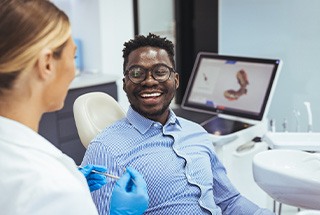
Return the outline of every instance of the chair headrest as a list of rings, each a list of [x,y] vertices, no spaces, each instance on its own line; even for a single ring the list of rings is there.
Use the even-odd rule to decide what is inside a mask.
[[[80,139],[85,148],[87,148],[92,139],[105,128],[125,116],[125,112],[119,104],[114,98],[107,94],[102,92],[91,92],[82,95],[77,98],[74,103],[73,108],[74,116],[77,129]]]

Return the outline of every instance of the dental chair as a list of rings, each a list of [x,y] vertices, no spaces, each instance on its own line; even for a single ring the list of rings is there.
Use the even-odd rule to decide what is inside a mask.
[[[73,108],[74,115],[76,127],[81,141],[84,147],[87,148],[92,139],[106,127],[110,125],[114,122],[124,117],[125,113],[122,108],[114,98],[107,94],[102,92],[91,92],[82,95],[77,98],[74,103]]]

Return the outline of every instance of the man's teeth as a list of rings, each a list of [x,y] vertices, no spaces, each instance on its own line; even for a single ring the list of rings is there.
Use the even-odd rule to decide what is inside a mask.
[[[149,97],[156,97],[162,95],[159,93],[152,93],[148,94],[143,94],[140,96],[144,98]]]

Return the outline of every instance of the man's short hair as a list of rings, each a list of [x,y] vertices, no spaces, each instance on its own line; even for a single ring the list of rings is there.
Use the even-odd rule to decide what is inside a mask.
[[[171,62],[174,68],[175,68],[174,52],[174,46],[172,42],[165,37],[161,37],[157,35],[150,33],[146,36],[140,35],[136,35],[134,39],[129,40],[129,41],[124,43],[123,56],[124,60],[123,67],[123,71],[125,71],[125,68],[128,62],[128,57],[131,52],[139,48],[149,46],[163,49],[167,52]]]

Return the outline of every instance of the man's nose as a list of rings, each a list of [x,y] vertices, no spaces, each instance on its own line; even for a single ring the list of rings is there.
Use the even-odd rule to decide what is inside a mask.
[[[152,84],[157,83],[159,82],[155,79],[154,78],[152,75],[152,73],[153,72],[149,71],[146,73],[146,77],[144,81],[146,84],[150,84],[151,83]]]

